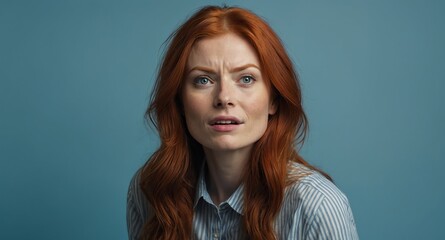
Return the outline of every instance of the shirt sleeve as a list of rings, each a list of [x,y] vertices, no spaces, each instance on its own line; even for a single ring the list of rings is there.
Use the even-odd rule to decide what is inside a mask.
[[[141,231],[143,227],[145,218],[143,208],[144,210],[145,197],[139,186],[139,181],[140,169],[133,177],[128,188],[127,201],[126,217],[127,223],[128,239],[133,240],[139,240]]]
[[[359,240],[353,216],[349,203],[346,198],[342,199],[336,198],[330,198],[329,196],[325,196],[316,210],[307,233],[307,239],[320,240],[320,239],[333,240]]]

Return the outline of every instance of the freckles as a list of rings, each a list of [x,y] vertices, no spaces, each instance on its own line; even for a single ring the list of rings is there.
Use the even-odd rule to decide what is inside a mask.
[[[248,107],[249,108],[253,111],[261,113],[262,112],[267,111],[267,110],[269,106],[269,98],[267,97],[261,96],[259,97],[258,97],[249,102]]]
[[[203,121],[207,112],[208,112],[208,108],[206,102],[207,102],[205,98],[204,98],[191,95],[186,98],[184,98],[184,104],[186,105],[185,110],[190,119],[189,118],[190,123],[195,123]]]
[[[188,92],[183,98],[184,105],[187,105],[189,109],[192,109],[200,105],[199,103],[203,101],[201,101],[201,96]]]

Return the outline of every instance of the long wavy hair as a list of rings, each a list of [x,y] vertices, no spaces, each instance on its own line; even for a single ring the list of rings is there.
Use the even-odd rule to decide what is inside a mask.
[[[254,144],[244,177],[244,201],[243,228],[250,239],[276,239],[273,222],[280,209],[284,194],[284,189],[288,183],[287,174],[289,162],[294,161],[316,170],[299,156],[296,149],[304,140],[308,128],[306,115],[303,110],[301,92],[297,75],[280,39],[267,23],[255,14],[243,8],[208,6],[199,10],[177,29],[169,38],[169,44],[160,67],[150,104],[145,115],[157,128],[161,142],[159,149],[151,156],[142,170],[140,186],[149,202],[149,207],[153,214],[143,225],[142,239],[191,239],[192,233],[193,205],[197,179],[204,156],[202,147],[189,133],[186,126],[180,97],[188,57],[193,46],[198,40],[217,36],[227,33],[234,33],[248,41],[256,51],[260,62],[262,74],[270,88],[277,111],[274,115],[270,116],[267,128],[263,136]]]

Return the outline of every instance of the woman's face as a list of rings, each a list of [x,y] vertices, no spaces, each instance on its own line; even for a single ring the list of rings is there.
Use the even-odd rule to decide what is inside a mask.
[[[217,37],[200,40],[194,45],[188,59],[186,76],[182,92],[182,99],[187,127],[191,135],[208,150],[219,151],[234,151],[249,148],[264,134],[268,123],[268,115],[275,114],[276,108],[272,103],[269,90],[262,75],[258,58],[254,50],[247,41],[232,33],[228,33]]]

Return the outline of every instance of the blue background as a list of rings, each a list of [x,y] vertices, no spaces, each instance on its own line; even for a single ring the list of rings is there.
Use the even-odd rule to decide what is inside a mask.
[[[174,1],[163,3],[144,1],[9,1],[1,0],[0,8],[0,239],[126,239],[125,209],[127,185],[132,175],[156,148],[158,143],[156,133],[144,124],[143,118],[164,41],[173,30],[200,6],[207,4],[221,4],[221,1]],[[305,107],[310,120],[310,136],[302,151],[307,160],[327,171],[350,199],[361,239],[443,239],[443,225],[445,221],[445,188],[443,183],[445,163],[445,100],[443,92],[445,88],[445,4],[440,1],[380,1],[281,1],[273,3],[264,1],[226,1],[230,5],[236,4],[250,9],[265,18],[282,38],[301,76]]]

